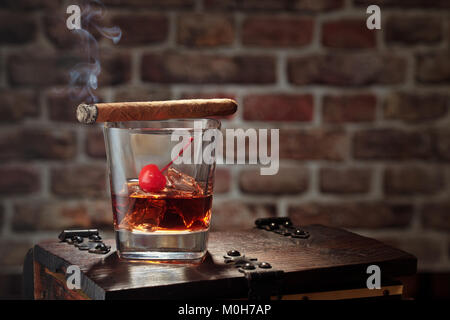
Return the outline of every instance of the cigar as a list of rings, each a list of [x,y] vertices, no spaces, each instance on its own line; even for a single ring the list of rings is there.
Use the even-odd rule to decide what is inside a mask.
[[[231,99],[188,99],[184,100],[155,101],[147,102],[122,102],[108,103],[86,104],[80,104],[77,108],[77,118],[80,123],[91,124],[101,122],[115,122],[130,121],[153,120],[179,119],[186,118],[200,118],[212,116],[224,116],[233,114],[237,109],[237,105],[235,101]]]

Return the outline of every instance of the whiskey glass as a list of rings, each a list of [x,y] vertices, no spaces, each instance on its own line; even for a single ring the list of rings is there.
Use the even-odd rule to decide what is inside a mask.
[[[103,131],[105,140],[117,252],[120,258],[135,260],[200,260],[207,252],[207,243],[211,214],[215,166],[214,141],[203,141],[202,137],[206,130],[220,130],[220,121],[213,119],[197,119],[183,120],[111,122],[105,123]],[[158,175],[163,174],[166,186],[157,190],[145,190],[141,173],[149,164],[157,166]],[[206,148],[210,157],[207,162],[198,155],[202,156]]]

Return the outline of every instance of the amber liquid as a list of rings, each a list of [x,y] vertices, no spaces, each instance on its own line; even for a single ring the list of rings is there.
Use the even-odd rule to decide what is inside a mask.
[[[123,229],[131,231],[142,231],[146,232],[163,231],[196,231],[207,230],[209,227],[211,214],[212,200],[212,195],[189,195],[184,192],[176,193],[172,192],[169,194],[144,195],[140,194],[118,195],[112,195],[114,224],[116,230]]]

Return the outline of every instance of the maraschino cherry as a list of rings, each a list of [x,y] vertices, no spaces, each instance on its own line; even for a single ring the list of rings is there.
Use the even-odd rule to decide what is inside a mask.
[[[143,191],[148,192],[158,192],[162,190],[166,187],[166,182],[167,184],[166,178],[162,173],[167,170],[179,156],[183,154],[183,153],[189,146],[192,143],[193,139],[191,136],[189,143],[185,145],[178,155],[160,171],[157,165],[151,164],[144,166],[141,170],[139,176],[139,186]]]
[[[150,164],[143,167],[139,175],[139,186],[143,191],[148,192],[156,192],[160,191],[164,189],[166,185],[166,179],[159,169],[157,165],[153,164]]]

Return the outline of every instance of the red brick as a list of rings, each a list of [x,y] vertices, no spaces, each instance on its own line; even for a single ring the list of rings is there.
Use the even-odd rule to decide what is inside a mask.
[[[385,39],[387,43],[400,43],[410,45],[423,43],[427,44],[436,43],[442,40],[443,36],[442,31],[443,20],[438,16],[428,15],[422,15],[406,16],[397,14],[389,17],[384,28],[385,32]]]
[[[353,168],[338,169],[334,168],[322,168],[320,171],[320,190],[324,193],[346,194],[361,193],[366,193],[370,191],[371,177],[371,170],[367,169]]]
[[[309,174],[307,169],[302,167],[285,167],[279,169],[278,173],[274,175],[261,175],[259,169],[255,169],[245,170],[240,173],[239,180],[240,189],[245,193],[254,194],[297,194],[305,191],[308,187]]]
[[[47,37],[56,47],[65,49],[72,48],[76,47],[81,45],[82,41],[80,36],[76,32],[68,30],[66,24],[67,15],[65,11],[57,10],[53,10],[51,11],[45,12],[42,18],[44,31]],[[82,18],[81,21],[85,21]],[[83,28],[87,28],[84,25]]]
[[[398,84],[403,82],[405,78],[406,67],[406,63],[405,59],[397,56],[381,55],[376,55],[372,53],[339,53],[324,55],[317,54],[296,58],[288,58],[288,77],[290,82],[296,85],[321,84],[343,86],[360,86],[374,84]]]
[[[45,128],[32,128],[28,127],[26,128],[10,130],[7,133],[0,136],[0,161],[7,161],[33,159],[71,159],[75,156],[76,150],[76,138],[74,132],[63,129],[53,130]]]
[[[88,214],[87,209],[84,205],[77,203],[46,201],[32,201],[34,202],[22,203],[15,205],[15,212],[13,216],[12,225],[13,230],[19,232],[41,231],[54,230],[60,230],[72,228],[89,228],[93,227]]]
[[[254,221],[258,218],[271,217],[276,215],[276,208],[274,204],[256,203],[246,203],[238,201],[218,201],[213,203],[213,207],[211,219],[211,228],[215,231],[244,230],[254,227]]]
[[[63,0],[4,0],[0,3],[0,7],[2,7],[15,10],[33,10],[45,8],[46,9],[50,8],[55,8],[59,7],[62,1]]]
[[[85,145],[86,147],[86,154],[94,158],[106,158],[106,154],[104,138],[103,133],[100,127],[98,127],[87,130],[86,135]]]
[[[206,9],[217,9],[222,10],[226,9],[237,10],[279,10],[288,9],[288,1],[284,0],[255,0],[239,1],[217,0],[205,0],[204,5]]]
[[[333,227],[352,228],[362,228],[373,229],[397,227],[405,227],[409,225],[412,217],[412,207],[409,205],[394,205],[379,203],[356,203],[328,203],[324,204],[318,203],[314,203],[293,205],[288,208],[289,216],[294,224],[301,225],[320,224]]]
[[[447,109],[448,96],[440,93],[422,94],[399,92],[394,92],[389,95],[384,106],[384,117],[387,119],[391,119],[415,122],[427,121],[441,118],[447,113]]]
[[[353,141],[353,152],[355,157],[359,159],[399,159],[422,158],[427,158],[432,156],[432,137],[428,132],[412,131],[405,131],[394,129],[370,129],[356,132]]]
[[[28,240],[12,240],[2,239],[2,244],[0,247],[0,271],[4,267],[19,267],[23,266],[24,258],[29,249],[32,248],[32,243]]]
[[[365,122],[367,122],[375,120],[376,104],[376,97],[371,94],[358,94],[354,95],[326,95],[323,100],[323,118],[324,122],[329,123]]]
[[[450,19],[449,17],[446,21],[447,26],[446,31],[447,36],[446,39],[448,45],[447,46],[449,49],[450,47]]]
[[[118,45],[142,45],[160,43],[166,40],[168,36],[168,18],[166,15],[157,13],[145,14],[139,14],[133,13],[131,14],[122,14],[114,17],[111,20],[112,25],[120,26],[122,32],[122,36]]]
[[[243,118],[246,120],[261,121],[311,121],[313,118],[313,114],[314,104],[312,95],[308,94],[304,95],[288,94],[263,94],[261,95],[250,95],[244,98],[244,103]]]
[[[313,1],[307,0],[298,0],[294,1],[294,10],[305,11],[318,12],[335,10],[338,9],[343,8],[344,4],[344,0],[317,0]]]
[[[37,27],[35,21],[32,17],[22,13],[21,14],[8,12],[0,12],[0,44],[19,44],[26,43],[31,41],[35,39]]]
[[[298,46],[304,46],[309,44],[312,42],[314,23],[311,18],[300,18],[293,16],[267,16],[252,16],[244,20],[242,28],[242,40],[243,44],[252,46],[275,47]]]
[[[348,151],[348,139],[344,131],[338,130],[321,130],[317,129],[309,130],[287,129],[280,129],[280,141],[279,145],[280,151],[280,158],[284,159],[307,160],[333,160],[337,161],[345,158]]]
[[[62,85],[70,84],[70,72],[74,71],[83,69],[87,58],[79,52],[52,52],[35,48],[33,51],[25,52],[18,54],[14,54],[9,57],[7,63],[10,82],[14,85],[39,86]],[[116,54],[109,52],[105,52],[98,58],[101,63],[101,71],[98,77],[98,81],[99,85],[114,85],[121,84],[129,80],[131,71],[131,64],[130,55],[126,53],[120,53]],[[78,86],[86,86],[86,82],[75,82],[71,84],[76,90]]]
[[[104,166],[94,165],[77,165],[75,166],[67,166],[55,168],[52,168],[51,173],[51,189],[53,193],[60,196],[77,197],[106,197],[106,182],[105,178],[106,174],[106,170]]]
[[[121,86],[114,90],[114,101],[151,101],[170,100],[172,95],[169,87],[134,86],[135,85],[129,86]]]
[[[179,16],[177,22],[177,42],[182,45],[193,47],[204,47],[225,46],[233,44],[235,34],[234,27],[234,22],[231,16],[226,15],[190,13]]]
[[[156,9],[178,9],[176,8],[182,9],[193,8],[196,0],[129,0],[125,1],[121,0],[103,0],[102,3],[108,7],[121,7],[134,9],[141,10],[145,8]]]
[[[17,91],[7,90],[0,90],[0,101],[2,101],[2,106],[0,110],[0,122],[5,122],[9,123],[23,120],[29,117],[35,117],[39,114],[39,109],[37,95],[34,91],[28,90],[21,90]]]
[[[35,192],[40,190],[40,175],[36,169],[31,167],[19,166],[16,165],[12,166],[4,166],[0,167],[0,174],[1,178],[0,183],[0,194],[4,195],[23,194],[27,194]]]
[[[119,54],[102,54],[100,58],[101,66],[101,72],[98,79],[99,86],[113,85],[117,85],[126,83],[130,80],[131,76],[131,58],[130,54],[126,53],[121,53]]]
[[[204,83],[241,83],[239,84],[250,83],[260,84],[269,83],[274,83],[276,79],[275,66],[275,61],[273,57],[267,56],[248,55],[242,56],[223,56],[207,54],[179,54],[171,52],[167,53],[153,53],[145,54],[142,61],[142,78],[144,81],[165,83],[195,83],[199,84]]]
[[[85,91],[73,88],[71,89],[52,89],[46,92],[45,96],[46,98],[48,113],[49,118],[53,121],[70,122],[77,123],[76,114],[76,109],[79,104],[83,102],[89,101],[90,98]],[[100,97],[98,91],[94,94],[100,103],[103,99]]]
[[[98,3],[90,2],[89,4],[84,0],[72,0],[71,5],[79,5],[81,9],[81,16],[80,20],[83,33],[76,30],[68,30],[66,23],[68,16],[65,7],[60,7],[50,10],[45,10],[42,15],[42,21],[43,31],[50,42],[58,48],[67,49],[78,48],[82,50],[86,50],[86,55],[88,50],[92,48],[92,42],[95,41],[99,42],[104,36],[99,29],[112,25],[109,19],[109,15],[105,14],[106,10]],[[88,48],[88,40],[90,44],[90,48]],[[91,49],[90,54],[95,51]]]
[[[446,128],[444,129],[437,130],[436,136],[437,154],[440,159],[446,160],[450,160],[450,130]]]
[[[242,129],[245,135],[248,128],[244,126],[239,128],[233,124],[226,123],[221,129],[222,137],[223,135],[222,152],[222,157],[224,161],[230,159],[236,163],[237,159],[237,152],[242,150],[245,154],[245,160],[247,164],[249,157],[249,139],[245,137],[244,146],[239,146],[234,142],[233,154],[228,154],[226,149],[227,140],[232,138],[236,143],[236,138],[234,137],[227,138],[226,129]],[[268,153],[270,152],[270,136],[268,133],[267,145]]]
[[[433,8],[450,8],[450,3],[446,0],[408,0],[407,3],[403,0],[353,0],[354,5],[362,6],[366,7],[370,5],[377,5],[388,8],[393,7],[400,7],[403,9],[426,8],[426,9]]]
[[[7,61],[8,73],[10,82],[14,85],[24,85],[35,86],[56,85],[67,84],[69,81],[69,70],[78,63],[82,62],[80,55],[69,53],[53,53],[35,48],[32,52],[26,52],[15,54],[9,57]]]
[[[342,19],[335,21],[325,22],[322,27],[322,44],[327,47],[336,48],[374,48],[376,45],[376,31],[370,30],[366,27],[366,19]]]
[[[435,52],[429,53],[419,54],[416,58],[416,75],[415,73],[416,80],[422,83],[450,83],[450,51],[446,52]]]
[[[296,10],[310,12],[328,11],[335,9],[342,8],[344,3],[343,0],[317,0],[313,1],[307,0],[250,0],[240,1],[218,0],[205,0],[205,5],[206,9],[223,10],[246,10],[253,11],[257,10],[262,11],[287,11]]]
[[[448,241],[447,246],[448,249],[447,252],[448,257],[450,257],[450,241]]]
[[[5,212],[3,205],[0,204],[0,229],[3,228],[4,220],[4,210]]]
[[[433,170],[430,168],[425,168],[414,166],[404,166],[399,168],[394,167],[386,169],[384,177],[384,187],[386,194],[418,194],[416,193],[432,194],[440,191],[443,184],[442,173],[437,170]]]
[[[101,228],[101,231],[104,232],[113,231],[113,222],[112,205],[110,199],[103,199],[105,200],[100,200],[86,201],[86,205],[89,209],[89,215],[90,225],[96,228]]]
[[[450,231],[450,203],[428,203],[422,208],[421,213],[421,218],[422,226],[426,228],[439,230],[444,231]]]
[[[230,191],[231,181],[231,175],[229,170],[227,169],[221,169],[217,168],[215,172],[214,185],[214,194],[226,193]]]
[[[224,98],[236,100],[236,95],[232,94],[233,93],[217,92],[185,92],[181,94],[180,98],[183,99],[205,99]]]

